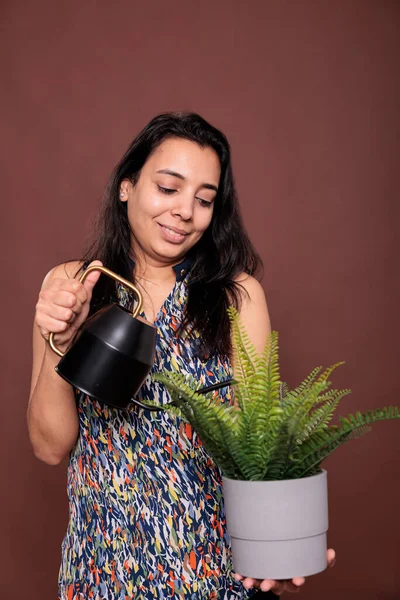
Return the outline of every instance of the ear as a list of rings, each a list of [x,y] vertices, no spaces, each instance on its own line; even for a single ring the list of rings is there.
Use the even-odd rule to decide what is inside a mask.
[[[125,179],[121,182],[119,190],[119,197],[122,202],[126,202],[128,199],[129,193],[132,187],[132,186],[131,182],[127,179]]]

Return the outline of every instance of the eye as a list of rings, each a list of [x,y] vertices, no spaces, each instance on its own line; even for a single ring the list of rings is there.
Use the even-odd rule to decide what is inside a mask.
[[[160,192],[168,195],[174,193],[176,191],[175,189],[167,188],[161,186],[157,184],[157,186]]]
[[[197,198],[197,199],[201,205],[201,206],[208,207],[208,208],[212,206],[212,201],[207,201],[201,198]]]

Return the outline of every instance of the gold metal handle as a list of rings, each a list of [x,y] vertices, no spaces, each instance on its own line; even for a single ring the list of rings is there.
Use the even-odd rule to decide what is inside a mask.
[[[130,282],[124,278],[121,277],[112,271],[102,266],[93,265],[85,270],[79,279],[80,283],[83,283],[88,274],[93,271],[97,270],[119,282],[133,291],[137,297],[137,303],[136,307],[132,310],[132,317],[134,318],[140,313],[142,306],[143,299],[141,294],[139,290]],[[50,333],[48,341],[51,348],[55,353],[61,357],[63,357],[65,353],[60,350],[54,343],[54,333]]]

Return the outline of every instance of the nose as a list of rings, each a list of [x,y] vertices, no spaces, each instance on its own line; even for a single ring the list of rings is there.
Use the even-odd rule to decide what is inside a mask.
[[[189,193],[177,195],[174,199],[175,201],[171,210],[172,214],[180,217],[184,220],[189,220],[193,217],[194,203],[195,199]]]

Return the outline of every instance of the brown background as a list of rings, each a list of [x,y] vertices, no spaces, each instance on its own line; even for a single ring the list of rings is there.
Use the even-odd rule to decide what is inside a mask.
[[[332,377],[334,387],[352,387],[353,394],[343,400],[342,413],[399,402],[398,375],[399,304],[398,261],[399,239],[399,98],[400,3],[388,0],[364,1],[231,1],[108,2],[104,0],[23,2],[2,0],[1,7],[2,124],[3,128],[2,167],[2,321],[3,325],[1,451],[1,600],[55,600],[61,541],[67,523],[66,464],[53,468],[40,463],[31,454],[25,423],[31,360],[31,326],[38,289],[45,273],[57,262],[80,255],[89,221],[95,213],[107,176],[133,137],[153,115],[165,110],[186,109],[197,111],[226,133],[232,145],[235,173],[246,223],[265,264],[264,284],[274,329],[280,332],[282,377],[293,386],[317,365],[347,361]],[[327,461],[330,489],[330,543],[338,552],[336,568],[309,579],[300,596],[309,600],[332,599],[392,600],[400,598],[399,512],[400,422],[378,424],[370,435],[339,450]]]

